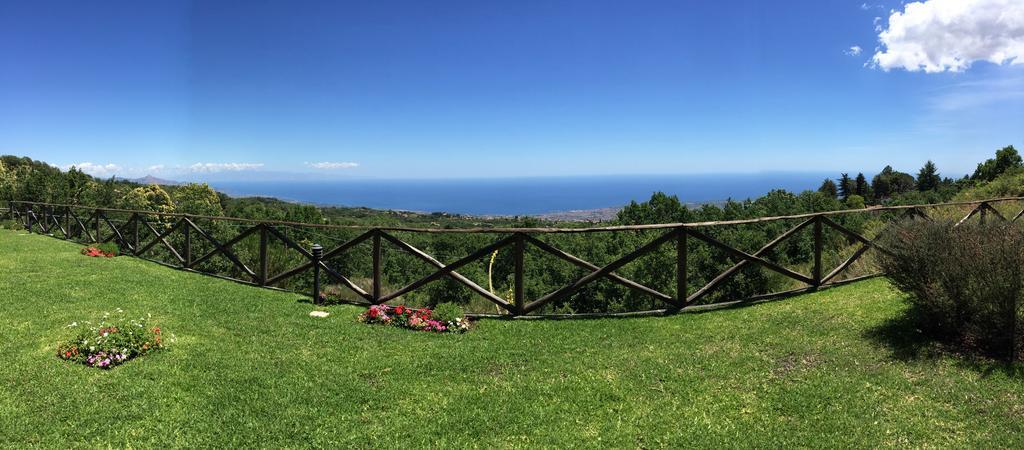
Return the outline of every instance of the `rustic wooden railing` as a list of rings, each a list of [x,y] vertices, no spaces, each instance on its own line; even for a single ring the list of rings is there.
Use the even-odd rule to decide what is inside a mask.
[[[81,242],[116,242],[124,253],[193,272],[196,266],[217,256],[225,259],[246,278],[241,279],[217,274],[212,275],[266,288],[307,272],[313,272],[313,300],[319,299],[321,275],[352,290],[366,305],[393,301],[441,278],[450,278],[501,308],[504,317],[536,317],[539,308],[570,296],[597,280],[607,280],[649,296],[665,304],[661,309],[631,312],[626,315],[665,314],[695,308],[712,291],[749,266],[760,266],[804,285],[806,287],[720,303],[732,303],[788,295],[827,287],[879,275],[874,273],[839,281],[839,276],[870,250],[886,252],[873,241],[832,219],[838,216],[882,212],[898,213],[899,217],[931,220],[928,211],[941,207],[958,207],[968,211],[957,226],[977,216],[983,221],[990,215],[1004,221],[1017,221],[1024,213],[1024,209],[1009,218],[992,206],[997,203],[1019,202],[1024,196],[965,202],[879,207],[727,221],[571,228],[440,228],[372,227],[256,220],[18,201],[9,202],[4,214],[30,231]],[[657,237],[601,266],[567,253],[537,237],[546,234],[639,231],[644,230],[659,232]],[[584,275],[537,298],[527,299],[524,288],[524,254],[528,245],[587,271]],[[502,237],[448,264],[395,236],[397,232],[489,234]],[[670,295],[620,275],[615,271],[665,245],[675,246],[675,295]],[[514,285],[509,299],[500,297],[457,271],[466,265],[502,249],[512,249]],[[746,252],[712,237],[707,229],[760,223],[796,219],[798,223],[753,252]],[[434,267],[433,272],[385,294],[382,290],[382,246],[385,242]],[[735,263],[693,292],[688,292],[688,241],[693,239],[727,254]],[[810,274],[801,273],[765,258],[767,254],[797,233],[809,227],[813,234],[813,254]],[[372,247],[371,288],[367,290],[332,268],[325,262],[345,256],[352,248],[368,241]],[[362,231],[356,236],[330,249],[301,245],[287,235],[288,228],[343,229]],[[828,271],[822,264],[823,231],[827,228],[846,236],[849,241],[859,246],[850,256]],[[275,274],[268,269],[268,243],[275,239],[302,258],[302,263]],[[258,236],[257,266],[249,267],[233,252],[233,246],[251,236]],[[242,227],[233,238],[222,242],[196,222],[217,221]],[[174,263],[168,264],[148,257],[157,247],[168,251]],[[209,251],[197,252],[196,240],[206,241]],[[571,317],[588,317],[596,314],[575,314]],[[127,220],[110,220],[116,214]],[[547,313],[544,317],[563,317]]]

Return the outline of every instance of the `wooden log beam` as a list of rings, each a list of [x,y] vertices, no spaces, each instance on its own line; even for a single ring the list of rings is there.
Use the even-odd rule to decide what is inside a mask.
[[[502,239],[477,250],[453,263],[445,265],[442,264],[436,271],[386,295],[382,295],[378,297],[378,302],[387,302],[436,280],[444,276],[447,276],[459,268],[506,246],[515,242],[516,236],[511,236]]]
[[[878,245],[872,241],[826,217],[822,217],[823,222],[832,228],[879,251],[893,256],[892,252]]]
[[[158,243],[162,243],[181,264],[184,264],[185,260],[170,243],[170,242],[165,239],[176,230],[184,223],[180,220],[162,233],[157,231],[148,221],[144,220],[141,222],[157,237],[152,241],[143,247],[137,254],[142,254],[153,248]]]
[[[751,263],[748,259],[743,259],[718,275],[698,290],[692,295],[686,298],[685,304],[690,305],[698,301],[705,296],[722,283],[733,276],[742,269]],[[814,222],[817,219],[808,219],[788,230],[763,246],[752,255],[761,258],[791,236],[795,234]]]
[[[360,235],[355,238],[340,245],[334,249],[324,254],[323,261],[326,261],[343,253],[349,249],[363,242],[368,238],[372,237],[373,231],[369,231]],[[267,279],[266,284],[272,285],[298,274],[313,267],[313,263],[310,259],[310,262],[305,263],[274,276]]]
[[[491,293],[471,280],[455,271],[447,272],[447,276],[459,282],[486,299],[498,305],[511,313],[515,313],[514,306],[503,299]],[[440,269],[445,267],[445,265],[428,254],[409,244],[394,237],[389,234],[381,232],[380,236],[391,242],[398,247]]]
[[[832,279],[840,274],[848,268],[864,254],[864,253],[872,247],[863,243],[853,254],[834,269],[822,279],[822,284],[828,283]]]
[[[606,276],[610,273],[624,266],[630,262],[652,251],[669,240],[675,238],[677,232],[674,230],[660,236],[654,240],[599,269],[578,279],[572,283],[546,295],[526,305],[524,309],[526,313],[533,311],[547,303],[559,300],[575,292],[581,288],[598,279]]]
[[[242,239],[233,240],[228,244],[222,244],[216,239],[188,218],[181,219],[186,221],[187,226],[193,229],[214,246],[214,249],[202,257],[192,262],[188,267],[194,267],[218,254],[221,254],[228,259],[238,268],[251,277],[257,282],[259,281],[259,276],[236,256],[230,247]],[[255,232],[255,227],[247,230],[242,234],[243,238]]]
[[[775,263],[734,248],[716,239],[697,230],[687,230],[692,236],[723,250],[737,258],[748,260],[761,265],[769,269],[793,279],[813,286],[815,282],[811,277],[794,271]]]
[[[597,271],[601,268],[596,265],[561,250],[535,237],[524,234],[524,238],[531,244],[548,253],[561,259],[583,268],[593,271]],[[605,277],[617,283],[626,287],[651,296],[657,299],[671,304],[675,304],[675,298],[671,296],[621,276],[612,272],[608,272]]]

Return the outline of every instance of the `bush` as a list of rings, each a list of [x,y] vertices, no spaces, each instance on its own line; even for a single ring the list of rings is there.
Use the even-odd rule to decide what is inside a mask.
[[[454,322],[458,319],[462,319],[465,314],[462,308],[457,304],[449,302],[445,302],[437,305],[433,310],[433,319],[443,322]]]
[[[116,243],[110,242],[100,243],[94,246],[104,253],[112,254],[116,256],[120,255],[119,247]]]
[[[103,318],[95,323],[90,322],[72,323],[67,327],[78,331],[73,337],[57,344],[57,356],[62,359],[75,362],[102,369],[109,369],[135,358],[163,349],[165,344],[161,328],[150,326],[146,318],[134,319],[123,318],[123,312],[118,309],[119,317],[113,317],[106,313]]]
[[[1004,357],[1019,355],[1018,323],[1020,315],[1021,296],[1024,292],[1024,230],[1017,224],[994,223],[986,224],[966,223],[958,227],[947,221],[911,221],[897,227],[880,240],[880,245],[892,253],[880,257],[882,268],[895,286],[908,295],[911,304],[910,313],[921,329],[930,336],[954,345],[963,350]]]
[[[15,230],[24,230],[24,227],[15,221],[7,219],[8,220],[0,220],[0,229]]]

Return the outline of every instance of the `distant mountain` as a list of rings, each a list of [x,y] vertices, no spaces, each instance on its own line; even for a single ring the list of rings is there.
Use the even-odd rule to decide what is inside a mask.
[[[163,179],[155,177],[151,175],[146,176],[141,178],[131,179],[127,180],[132,182],[147,185],[153,184],[162,185],[167,185],[174,186],[183,184],[182,182]]]

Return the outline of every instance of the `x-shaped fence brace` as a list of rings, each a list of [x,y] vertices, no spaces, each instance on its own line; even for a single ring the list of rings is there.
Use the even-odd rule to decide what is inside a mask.
[[[451,263],[447,264],[382,229],[371,229],[321,254],[307,250],[279,230],[274,222],[257,223],[223,243],[201,227],[188,215],[132,211],[127,221],[120,225],[107,217],[104,209],[93,209],[84,220],[76,212],[77,207],[12,201],[7,211],[12,219],[18,219],[30,232],[35,225],[44,233],[52,234],[59,230],[64,239],[84,238],[90,242],[115,242],[135,256],[144,258],[159,245],[178,261],[177,267],[189,270],[217,256],[225,258],[250,279],[237,281],[262,286],[274,285],[312,269],[346,286],[368,304],[378,304],[394,300],[441,278],[450,278],[513,315],[527,315],[546,305],[570,296],[592,283],[604,279],[647,295],[664,303],[667,311],[679,310],[698,302],[742,270],[752,265],[759,266],[814,288],[828,285],[871,249],[889,253],[863,236],[838,223],[825,213],[803,215],[807,218],[776,237],[754,252],[749,253],[722,242],[701,230],[715,224],[677,224],[654,239],[601,267],[561,250],[527,232],[511,230],[503,237]],[[528,302],[524,293],[524,253],[528,245],[589,272],[568,284]],[[672,296],[617,274],[617,270],[673,241],[676,248],[676,295]],[[494,252],[509,247],[513,247],[513,299],[507,300],[494,294],[461,274],[457,270]],[[434,272],[386,294],[381,291],[381,254],[383,240],[434,267]],[[736,262],[691,294],[687,295],[687,242],[691,237],[723,252]],[[812,274],[806,275],[764,258],[775,248],[808,226],[813,229],[814,247]],[[372,291],[368,292],[327,264],[331,259],[340,257],[353,248],[367,241],[372,243]],[[822,237],[824,227],[828,227],[861,244],[852,254],[826,274],[822,272]],[[306,262],[275,275],[269,274],[267,249],[270,239],[276,239],[303,257]],[[255,270],[244,264],[231,247],[254,234],[259,234],[259,267]],[[959,226],[978,214],[983,222],[989,213],[1003,221],[1015,221],[1024,215],[1024,208],[1009,220],[986,201],[982,201],[953,226]],[[193,234],[197,234],[214,248],[195,259],[193,252]],[[901,218],[932,220],[920,207],[906,207]],[[183,236],[181,248],[176,248],[168,238],[177,232]],[[101,231],[104,223],[110,233],[105,237]],[[157,217],[156,224],[148,218]]]

